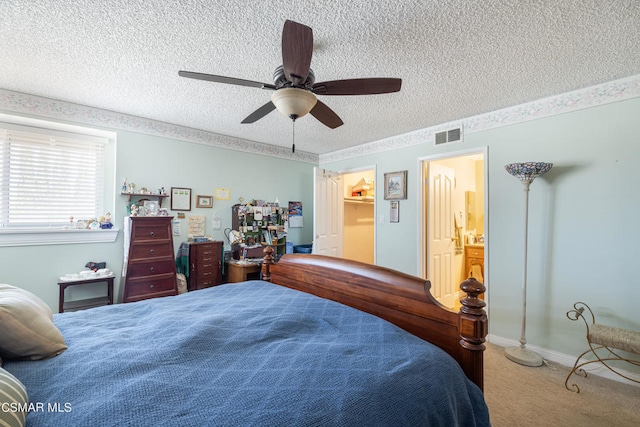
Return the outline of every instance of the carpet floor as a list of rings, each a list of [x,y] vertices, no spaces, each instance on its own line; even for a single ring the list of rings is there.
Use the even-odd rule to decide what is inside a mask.
[[[619,382],[590,374],[587,378],[574,375],[569,382],[579,384],[580,394],[565,389],[564,382],[570,368],[551,362],[546,363],[540,367],[526,367],[513,362],[503,355],[504,348],[488,343],[485,358],[484,394],[490,411],[491,422],[494,427],[511,426],[561,426],[565,427],[582,426],[640,426],[640,387]]]

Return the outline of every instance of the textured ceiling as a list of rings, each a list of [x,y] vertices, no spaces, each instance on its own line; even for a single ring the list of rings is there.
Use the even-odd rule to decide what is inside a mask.
[[[240,124],[243,119],[270,99],[271,91],[179,78],[178,69],[271,83],[273,70],[281,64],[281,35],[286,18],[311,26],[314,34],[314,53],[311,66],[318,81],[366,77],[402,77],[402,91],[392,94],[364,96],[320,96],[346,123],[333,131],[309,115],[295,122],[296,150],[322,154],[625,77],[640,74],[640,1],[636,0],[457,0],[395,0],[391,1],[339,0],[188,0],[180,1],[158,0],[0,0],[0,88],[100,108],[277,146],[291,147],[292,122],[276,111],[253,124]]]

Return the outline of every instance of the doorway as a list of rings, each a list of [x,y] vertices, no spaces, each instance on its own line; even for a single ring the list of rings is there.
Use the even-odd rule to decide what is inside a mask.
[[[456,310],[459,299],[463,297],[462,292],[459,288],[460,283],[468,278],[473,277],[487,285],[486,258],[484,249],[488,241],[485,226],[485,206],[486,192],[485,151],[480,151],[437,158],[421,159],[420,163],[421,177],[421,222],[422,228],[421,237],[420,270],[423,278],[430,280],[432,284],[432,294],[445,306]]]
[[[352,171],[343,173],[344,193],[343,217],[344,221],[343,236],[343,258],[371,264],[375,264],[375,168]]]
[[[319,168],[315,168],[314,175],[314,232],[313,253],[334,256],[363,262],[375,265],[375,166],[343,172],[337,172]]]

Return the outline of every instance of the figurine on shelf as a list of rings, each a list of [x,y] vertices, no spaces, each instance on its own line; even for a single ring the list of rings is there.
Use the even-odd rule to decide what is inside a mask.
[[[111,215],[108,211],[104,216],[99,217],[100,228],[103,229],[110,229],[114,226],[113,225],[111,221]]]
[[[138,216],[138,206],[136,204],[132,204],[131,207],[131,216],[135,216],[134,217]]]
[[[127,178],[125,177],[123,181],[123,186],[122,184],[121,192],[126,193],[128,189],[127,184]]]

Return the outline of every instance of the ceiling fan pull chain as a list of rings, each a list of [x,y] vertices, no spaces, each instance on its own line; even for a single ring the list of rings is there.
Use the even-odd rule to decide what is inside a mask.
[[[294,115],[291,116],[292,120],[292,153],[295,153],[295,126],[296,116]]]

